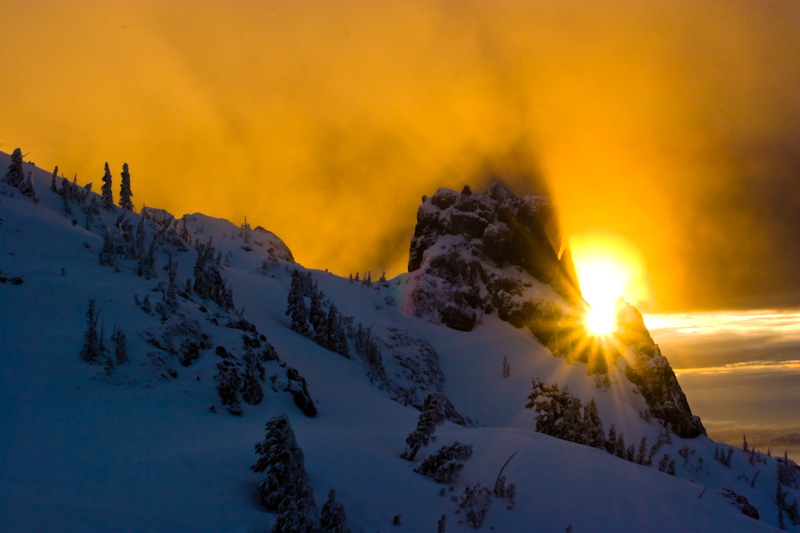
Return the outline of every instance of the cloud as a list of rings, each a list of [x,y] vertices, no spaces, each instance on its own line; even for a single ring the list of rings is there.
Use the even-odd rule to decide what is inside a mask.
[[[800,352],[800,313],[792,310],[780,311],[738,311],[689,313],[670,315],[645,315],[645,322],[653,337],[678,373],[697,372],[709,373],[739,371],[759,371],[794,364]]]
[[[419,198],[441,187],[484,186],[490,176],[500,177],[522,192],[546,190],[557,202],[565,234],[607,230],[635,244],[647,261],[653,308],[684,309],[800,303],[800,282],[793,270],[800,257],[800,242],[793,230],[800,202],[796,181],[800,167],[800,105],[794,90],[800,83],[800,4],[743,1],[611,2],[420,1],[265,2],[176,1],[10,0],[2,5],[8,23],[0,36],[0,60],[6,74],[2,86],[4,151],[21,145],[39,165],[58,165],[68,174],[77,171],[81,182],[98,181],[105,161],[116,167],[130,163],[136,200],[177,212],[201,211],[238,222],[245,216],[281,236],[303,264],[344,274],[369,269],[397,274],[405,263]]]

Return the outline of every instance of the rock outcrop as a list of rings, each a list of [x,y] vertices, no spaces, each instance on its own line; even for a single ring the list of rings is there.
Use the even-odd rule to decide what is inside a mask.
[[[429,316],[454,329],[471,332],[483,313],[496,313],[501,319],[521,328],[538,319],[543,310],[536,303],[552,300],[547,295],[555,292],[564,302],[574,302],[579,299],[575,275],[569,254],[560,259],[553,242],[560,237],[547,229],[555,226],[552,208],[546,198],[531,195],[519,198],[499,183],[494,183],[485,194],[473,194],[467,186],[461,193],[448,189],[441,188],[430,198],[424,197],[417,216],[417,224],[410,248],[409,270],[412,274],[414,312],[420,316]]]
[[[687,400],[667,359],[663,356],[647,330],[640,312],[632,306],[620,299],[617,305],[617,318],[618,330],[615,337],[621,344],[630,348],[634,359],[628,362],[625,372],[628,379],[635,384],[644,399],[652,416],[664,422],[677,435],[684,438],[693,438],[706,433],[699,417],[693,416]]]
[[[553,242],[559,242],[553,210],[546,198],[531,195],[519,198],[502,185],[494,183],[485,194],[473,194],[467,186],[461,193],[448,189],[440,189],[430,198],[424,197],[417,216],[417,224],[410,248],[407,310],[457,330],[468,332],[475,328],[484,314],[493,314],[515,326],[528,328],[544,346],[573,364],[586,363],[588,374],[600,377],[608,372],[608,362],[615,363],[623,352],[627,353],[625,374],[646,401],[650,415],[660,420],[679,436],[690,439],[706,433],[699,418],[693,415],[672,369],[645,327],[641,314],[632,306],[620,299],[617,306],[617,329],[613,344],[602,343],[587,332],[584,319],[586,305],[580,294],[572,261],[568,249],[559,257]],[[597,379],[598,386],[608,386],[608,379]]]

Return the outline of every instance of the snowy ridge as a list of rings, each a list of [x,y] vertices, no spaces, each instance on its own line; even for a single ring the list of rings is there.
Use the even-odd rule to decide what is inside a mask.
[[[607,383],[598,383],[587,362],[558,357],[526,328],[518,328],[493,313],[467,333],[415,316],[420,271],[369,286],[295,264],[286,245],[268,232],[196,214],[177,219],[147,208],[145,252],[159,231],[150,278],[138,273],[140,263],[124,240],[128,230],[135,240],[141,214],[126,213],[129,230],[120,229],[121,208],[100,209],[86,229],[90,199],[71,201],[72,214],[65,213],[63,196],[50,190],[51,173],[23,163],[25,171],[31,170],[38,203],[6,184],[0,184],[0,276],[7,281],[0,284],[3,333],[2,424],[9,436],[0,440],[0,522],[4,531],[269,531],[279,517],[257,504],[258,487],[265,477],[250,470],[258,458],[253,445],[265,439],[264,425],[275,416],[286,413],[300,447],[315,500],[320,507],[333,488],[352,531],[432,531],[445,515],[446,531],[473,531],[465,492],[479,484],[490,494],[472,509],[487,505],[481,529],[500,531],[635,531],[768,531],[783,523],[792,532],[800,529],[789,517],[800,477],[795,464],[762,453],[720,446],[703,435],[683,439],[647,415],[648,400],[626,374],[632,351],[608,362]],[[307,274],[352,326],[347,338],[349,359],[292,330],[286,308],[294,269]],[[534,377],[559,388],[546,403],[574,397],[562,420],[577,418],[594,399],[603,428],[603,449],[569,442],[535,431],[540,413],[528,408]],[[435,428],[436,442],[422,448],[412,463],[401,458],[409,433],[417,426],[426,396],[443,392],[466,426],[448,421]],[[115,325],[126,333],[128,363],[92,364],[82,360],[89,301],[95,299],[107,349],[114,353],[110,335]],[[414,471],[427,457],[454,440],[474,447],[458,478],[444,485]],[[197,257],[210,240],[216,254],[203,268],[217,271],[234,304],[229,309],[195,291]],[[265,397],[253,406],[244,399],[244,386],[233,386],[242,413],[234,417],[219,378],[226,361],[241,377],[253,373]],[[371,381],[365,361],[355,353],[357,324],[370,328],[382,359],[387,382]],[[514,453],[503,474],[516,489],[513,501],[493,493],[499,470]],[[553,285],[534,278],[526,289],[570,305]],[[627,460],[628,447],[637,455],[644,436],[647,455],[658,442],[650,464]],[[115,245],[112,265],[99,263],[109,232]],[[624,438],[625,460],[615,456],[621,434]],[[607,451],[611,425],[615,428],[614,450]],[[0,179],[10,159],[0,153]],[[759,512],[759,520],[743,513],[750,505]],[[302,412],[307,396],[317,413]],[[141,308],[149,295],[150,311]]]

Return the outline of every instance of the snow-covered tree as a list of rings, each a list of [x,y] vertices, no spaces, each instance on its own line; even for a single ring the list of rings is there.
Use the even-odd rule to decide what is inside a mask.
[[[617,438],[617,443],[616,448],[613,453],[618,457],[625,459],[626,457],[626,445],[624,437],[624,432],[619,434]]]
[[[36,203],[38,203],[39,199],[36,192],[32,175],[32,171],[29,171],[26,179],[20,184],[19,189],[21,194],[30,198]]]
[[[99,261],[101,265],[115,266],[116,248],[111,230],[107,226],[104,236],[103,247],[99,255]]]
[[[573,442],[585,443],[584,418],[581,412],[582,404],[580,400],[572,395],[566,386],[560,391],[557,384],[550,384],[538,379],[532,379],[533,389],[526,407],[537,410],[536,431]],[[599,416],[595,418],[595,414],[591,413],[588,422],[596,426],[599,421]],[[597,437],[592,435],[593,442]]]
[[[209,299],[215,302],[222,308],[228,310],[234,309],[233,294],[226,281],[222,276],[214,259],[213,239],[209,239],[207,244],[197,242],[196,247],[197,255],[197,259],[194,270],[194,283],[192,287],[193,292],[201,297]]]
[[[107,162],[106,161],[104,169],[105,170],[102,179],[103,184],[101,188],[101,203],[106,209],[110,209],[114,206],[112,186],[112,176]]]
[[[98,362],[102,354],[101,343],[97,329],[97,325],[100,311],[96,309],[96,300],[90,299],[87,314],[87,327],[84,336],[84,345],[81,351],[81,355],[84,361],[93,363]]]
[[[605,448],[608,453],[614,454],[616,450],[617,446],[617,442],[616,429],[614,424],[611,424],[606,441]]]
[[[265,429],[265,439],[255,445],[255,451],[259,458],[250,470],[259,473],[265,473],[266,477],[259,486],[259,499],[264,507],[279,514],[272,532],[311,532],[320,530],[320,521],[309,478],[304,466],[304,455],[297,442],[287,416],[283,414],[268,420]]]
[[[225,360],[217,364],[218,372],[214,379],[217,385],[217,392],[222,403],[230,413],[236,416],[241,416],[242,412],[239,396],[239,392],[242,385],[242,379],[235,364],[229,360]]]
[[[288,297],[288,306],[285,314],[291,317],[291,329],[305,336],[310,336],[311,332],[308,321],[308,312],[305,305],[303,294],[303,287],[302,276],[296,269],[292,273],[292,278],[291,285]]]
[[[361,355],[367,367],[368,376],[371,381],[386,382],[387,378],[380,349],[373,337],[371,327],[365,329],[361,323],[359,323],[355,341],[356,352]]]
[[[55,166],[52,176],[51,182],[51,186],[50,188],[52,192],[58,192],[57,186],[56,184],[56,180],[58,173],[58,166]]]
[[[451,444],[446,445],[436,452],[432,454],[421,463],[414,471],[418,473],[432,478],[439,483],[448,483],[456,479],[464,467],[464,463],[470,459],[472,455],[472,446],[467,444],[462,444],[457,441]]]
[[[427,396],[424,402],[423,407],[418,420],[417,427],[407,437],[406,442],[407,446],[401,457],[409,461],[413,461],[420,449],[435,440],[434,434],[437,426],[442,425],[445,420],[445,405],[446,401],[443,395],[438,393],[432,393]]]
[[[316,342],[324,347],[327,342],[327,334],[325,330],[327,316],[323,310],[322,300],[322,296],[316,287],[311,291],[309,310],[309,322],[314,330],[317,341]]]
[[[342,505],[336,502],[335,496],[335,490],[331,489],[328,496],[328,499],[321,509],[321,513],[320,522],[323,532],[340,533],[350,533],[350,529],[347,525],[346,513]]]
[[[582,443],[593,447],[602,449],[605,444],[605,434],[602,421],[600,417],[595,399],[593,397],[591,401],[583,406],[583,415],[582,419],[583,433]]]
[[[343,317],[337,311],[336,315],[335,340],[335,346],[334,351],[343,356],[349,358],[350,354],[349,348],[347,340],[347,335],[345,330]]]
[[[247,403],[251,405],[256,405],[260,404],[264,396],[259,377],[263,377],[264,372],[264,368],[256,355],[250,351],[243,355],[244,372],[242,378],[242,399]]]
[[[640,442],[638,453],[636,458],[636,462],[641,465],[645,465],[648,463],[647,458],[647,440],[646,436],[643,436]]]
[[[134,205],[131,200],[132,195],[128,163],[124,163],[122,169],[121,178],[120,201],[120,205],[124,210],[134,211]]]
[[[128,362],[129,359],[127,353],[127,344],[126,337],[121,328],[115,326],[114,332],[112,334],[112,341],[114,342],[115,350],[115,359],[117,365],[122,365]]]
[[[17,188],[23,183],[24,177],[24,173],[22,167],[22,156],[20,148],[16,148],[11,156],[11,163],[8,168],[5,176],[3,182],[8,184],[12,187]]]
[[[791,506],[789,506],[787,512],[794,526],[800,525],[800,513],[798,510],[798,505],[796,497],[795,497]]]

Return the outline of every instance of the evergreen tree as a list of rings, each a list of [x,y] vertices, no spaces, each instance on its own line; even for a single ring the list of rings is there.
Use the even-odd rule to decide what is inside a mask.
[[[157,242],[157,235],[154,235],[146,253],[140,256],[138,263],[138,268],[137,273],[140,277],[144,277],[148,280],[155,274],[154,270],[155,266],[155,253]]]
[[[322,299],[319,291],[315,289],[311,291],[309,311],[308,315],[309,321],[314,330],[318,344],[324,346],[327,341],[327,335],[325,330],[326,320],[327,317],[322,308]]]
[[[29,171],[26,179],[20,184],[19,189],[21,194],[30,198],[36,203],[38,203],[39,199],[36,193],[33,179],[32,175],[32,171]]]
[[[798,510],[798,506],[796,496],[793,500],[793,504],[789,508],[787,512],[794,526],[795,525],[800,525],[800,513]]]
[[[113,200],[112,181],[112,176],[107,161],[105,164],[105,170],[102,179],[103,184],[101,188],[101,202],[104,207],[109,210],[114,206]]]
[[[263,377],[264,372],[264,368],[257,356],[248,350],[243,356],[244,368],[244,372],[242,384],[242,399],[247,403],[251,405],[259,405],[263,399],[264,395],[259,379],[259,375]]]
[[[624,433],[620,433],[617,439],[617,446],[614,452],[618,457],[625,459],[626,457],[626,446],[624,438]]]
[[[451,444],[446,445],[436,452],[432,454],[421,463],[414,471],[418,473],[432,478],[439,483],[449,483],[457,478],[464,466],[464,463],[471,458],[473,450],[471,445],[462,444],[457,441]]]
[[[676,467],[674,459],[669,461],[666,472],[670,475],[675,476],[676,474]]]
[[[214,257],[213,238],[206,244],[198,242],[196,246],[197,254],[197,259],[194,270],[194,283],[192,287],[194,293],[201,297],[212,300],[225,310],[232,310],[234,307],[232,291],[228,286],[226,281],[220,273],[214,261]]]
[[[70,204],[70,199],[69,194],[70,186],[67,180],[62,180],[62,186],[60,192],[63,202],[63,207],[65,214],[70,215],[73,213]]]
[[[606,442],[605,448],[608,453],[614,454],[617,448],[617,441],[615,425],[612,424],[609,430],[608,436]]]
[[[124,163],[122,169],[121,178],[120,201],[120,205],[124,210],[134,211],[134,206],[131,200],[132,196],[129,169],[127,163]]]
[[[328,496],[328,499],[321,509],[320,523],[322,527],[322,532],[341,533],[350,533],[350,529],[347,525],[346,513],[342,505],[336,502],[335,497],[335,490],[331,489]]]
[[[51,184],[51,188],[50,186],[52,192],[58,192],[57,186],[56,184],[56,180],[58,172],[58,166],[55,166],[52,176]]]
[[[416,429],[407,436],[406,442],[407,446],[401,457],[409,461],[413,461],[421,447],[426,446],[435,439],[434,434],[437,426],[442,425],[445,420],[445,399],[442,394],[434,393],[428,395],[425,400],[419,418]]]
[[[114,333],[112,335],[112,340],[115,346],[115,357],[117,365],[122,365],[128,362],[126,337],[121,328],[115,327]]]
[[[593,397],[590,402],[583,407],[583,417],[582,424],[585,437],[583,443],[589,446],[602,449],[605,444],[605,433],[602,422],[600,418],[596,402]]]
[[[337,341],[337,313],[335,305],[331,304],[328,310],[327,316],[319,331],[316,332],[316,343],[332,351],[336,351]]]
[[[646,436],[643,436],[640,444],[637,457],[636,462],[641,465],[646,465],[647,444],[647,440]]]
[[[116,248],[110,228],[106,227],[104,238],[103,247],[99,256],[99,261],[101,265],[115,266]]]
[[[217,391],[222,404],[226,407],[229,412],[235,416],[241,416],[242,412],[239,397],[239,391],[242,387],[242,379],[238,372],[235,364],[228,360],[222,362],[217,364],[218,372],[215,378],[217,385]]]
[[[11,163],[8,168],[5,176],[3,182],[8,184],[12,187],[17,188],[23,183],[24,177],[24,173],[22,167],[22,156],[20,148],[16,148],[12,154],[11,159]]]
[[[89,302],[89,307],[87,313],[87,328],[84,335],[84,345],[81,354],[82,358],[86,361],[92,363],[98,362],[102,352],[97,330],[97,324],[100,312],[95,310],[96,301],[92,298]]]
[[[365,330],[360,327],[362,338],[360,343],[361,351],[358,350],[358,337],[356,351],[362,356],[367,367],[367,372],[368,376],[371,381],[386,382],[387,380],[385,369],[383,365],[380,349],[373,338],[371,327]]]
[[[347,358],[350,358],[349,345],[348,347],[347,336],[343,323],[343,319],[340,314],[336,313],[337,317],[335,332],[335,351],[339,354]],[[335,306],[333,306],[335,310]]]
[[[308,313],[306,309],[303,295],[301,274],[295,269],[292,274],[292,278],[291,285],[288,297],[288,306],[285,314],[291,317],[291,329],[303,335],[308,337],[311,333],[308,321]]]
[[[669,454],[665,453],[659,462],[658,469],[658,471],[663,472],[667,472],[671,460]],[[673,466],[673,470],[674,472],[674,468]]]
[[[365,352],[364,346],[365,338],[365,332],[363,326],[361,322],[359,322],[356,334],[355,343],[355,347],[356,353],[361,354]]]
[[[259,486],[259,499],[264,507],[279,514],[272,532],[314,532],[320,529],[319,519],[310,481],[304,466],[304,455],[297,442],[287,416],[283,414],[268,420],[265,429],[265,440],[255,444],[255,451],[260,457],[250,470],[259,473],[266,473],[266,478]]]

